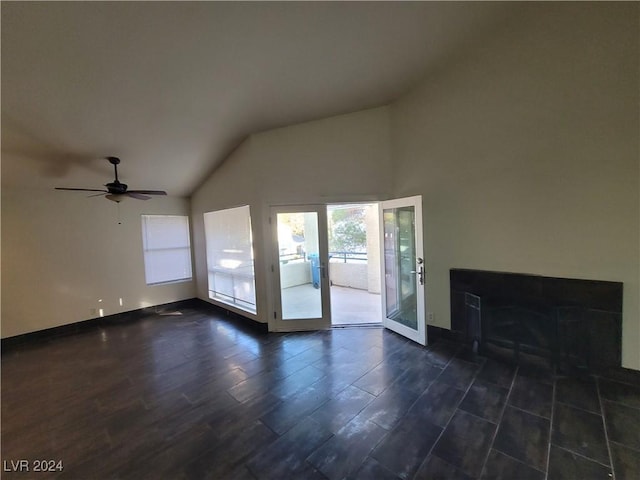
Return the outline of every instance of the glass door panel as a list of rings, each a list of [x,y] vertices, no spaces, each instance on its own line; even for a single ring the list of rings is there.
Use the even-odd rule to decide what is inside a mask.
[[[382,253],[384,260],[383,269],[385,326],[421,344],[426,344],[424,308],[424,267],[422,245],[421,196],[384,202],[381,204],[382,220]]]
[[[330,327],[330,321],[327,271],[326,212],[323,207],[308,206],[272,208],[271,222],[274,228],[276,250],[273,265],[273,271],[276,276],[276,292],[274,317],[275,331],[288,331],[326,328]]]

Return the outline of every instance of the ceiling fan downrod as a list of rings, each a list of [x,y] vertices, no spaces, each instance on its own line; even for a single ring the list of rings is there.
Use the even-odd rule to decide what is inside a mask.
[[[118,157],[110,156],[106,158],[114,167],[115,175],[115,179],[114,183],[119,183],[118,175],[117,166],[120,162],[120,160]]]

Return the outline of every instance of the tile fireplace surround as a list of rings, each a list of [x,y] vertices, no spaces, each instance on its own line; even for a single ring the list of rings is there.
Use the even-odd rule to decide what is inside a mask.
[[[450,274],[452,330],[458,338],[470,344],[476,344],[480,352],[484,355],[519,364],[531,364],[565,373],[578,371],[596,373],[621,366],[622,301],[623,284],[619,282],[546,277],[534,275],[461,269],[451,269]]]

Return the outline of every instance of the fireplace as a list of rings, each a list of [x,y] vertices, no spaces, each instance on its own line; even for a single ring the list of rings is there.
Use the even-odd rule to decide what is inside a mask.
[[[481,354],[519,364],[530,364],[562,372],[581,371],[595,372],[621,366],[622,283],[618,282],[547,277],[534,275],[461,269],[451,269],[450,274],[452,329],[457,336],[475,347]]]

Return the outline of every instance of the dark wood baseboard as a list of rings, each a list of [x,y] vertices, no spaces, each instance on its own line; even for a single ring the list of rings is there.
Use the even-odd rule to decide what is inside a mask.
[[[77,334],[91,330],[107,327],[111,325],[134,322],[151,315],[158,314],[189,308],[203,310],[217,316],[224,316],[240,326],[247,326],[254,330],[266,333],[268,332],[268,326],[237,314],[221,307],[210,303],[198,298],[193,298],[134,310],[86,320],[4,338],[0,339],[0,347],[3,354],[16,347],[30,344],[46,342],[52,339]]]
[[[457,343],[464,344],[465,340],[464,336],[459,332],[458,332],[440,327],[429,325],[427,325],[427,334],[428,342],[431,343],[438,340],[444,340]]]
[[[640,370],[636,370],[630,369],[623,367],[614,367],[602,372],[600,376],[610,379],[633,385],[640,386]]]

